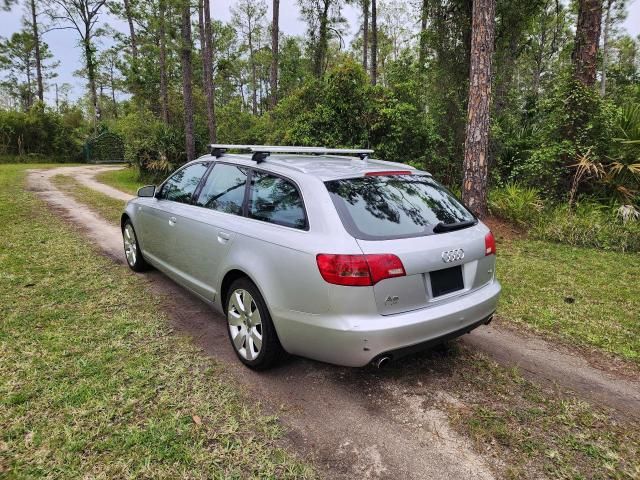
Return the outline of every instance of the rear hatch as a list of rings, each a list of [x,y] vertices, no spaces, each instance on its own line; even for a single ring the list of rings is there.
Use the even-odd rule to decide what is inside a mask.
[[[392,175],[374,174],[363,177],[330,181],[326,184],[344,226],[357,241],[364,254],[392,254],[397,256],[403,264],[406,275],[382,280],[373,285],[378,312],[385,315],[405,312],[452,300],[492,281],[495,259],[495,255],[487,255],[486,237],[489,232],[453,195],[427,175],[411,174]]]

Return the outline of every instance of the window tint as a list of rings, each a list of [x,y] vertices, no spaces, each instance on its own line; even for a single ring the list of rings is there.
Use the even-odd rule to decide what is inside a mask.
[[[190,203],[193,195],[202,177],[208,168],[208,164],[204,163],[196,163],[180,170],[168,179],[163,186],[159,197],[163,199],[184,203]]]
[[[449,224],[463,222],[475,222],[473,215],[443,187],[428,176],[420,175],[394,175],[392,176],[376,176],[330,181],[325,183],[346,229],[356,238],[373,240],[380,239],[411,237],[432,234],[435,226],[439,223]]]
[[[254,170],[251,185],[252,192],[249,207],[249,217],[275,224],[301,229],[306,228],[306,218],[302,200],[297,189],[292,183],[281,178]]]
[[[223,212],[241,215],[248,169],[226,164],[215,164],[204,185],[197,201],[197,205]]]

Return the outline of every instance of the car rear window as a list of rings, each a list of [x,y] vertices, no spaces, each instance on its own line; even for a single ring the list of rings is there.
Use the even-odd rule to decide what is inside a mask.
[[[325,183],[343,223],[348,232],[355,238],[369,240],[377,240],[412,237],[432,234],[435,226],[440,223],[453,224],[464,222],[475,222],[475,216],[441,185],[426,175],[389,175],[387,176],[373,176],[327,181]]]

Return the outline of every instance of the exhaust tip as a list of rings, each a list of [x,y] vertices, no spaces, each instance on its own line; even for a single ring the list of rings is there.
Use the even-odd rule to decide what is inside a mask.
[[[488,317],[484,323],[484,325],[488,325],[492,322],[493,318],[493,315],[492,315]]]
[[[374,361],[374,366],[375,364],[376,368],[380,369],[386,366],[390,363],[392,357],[388,356],[383,356],[381,357],[380,357]]]

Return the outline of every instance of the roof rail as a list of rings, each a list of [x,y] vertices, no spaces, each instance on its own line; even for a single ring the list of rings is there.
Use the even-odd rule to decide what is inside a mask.
[[[268,155],[272,153],[304,153],[318,155],[356,155],[365,160],[374,151],[370,149],[349,149],[302,146],[284,146],[262,145],[246,145],[224,144],[210,144],[211,155],[218,157],[222,156],[227,150],[242,150],[249,151],[253,153],[252,159],[259,163],[265,160]]]

